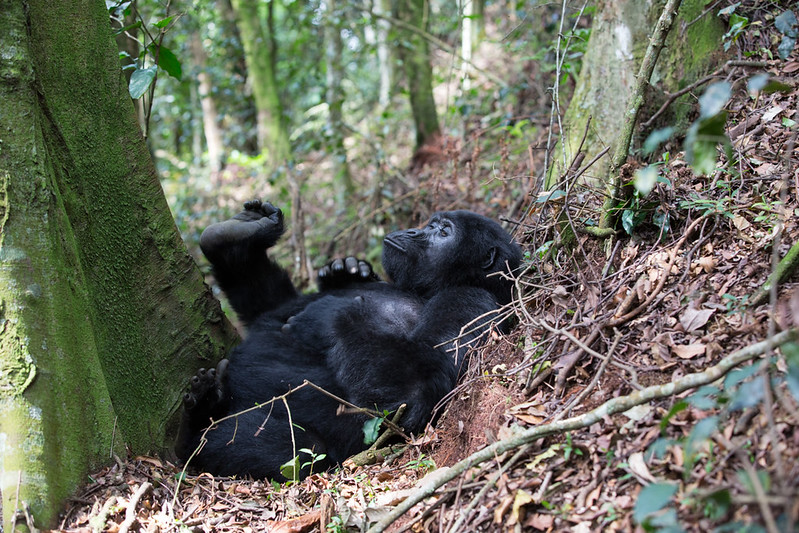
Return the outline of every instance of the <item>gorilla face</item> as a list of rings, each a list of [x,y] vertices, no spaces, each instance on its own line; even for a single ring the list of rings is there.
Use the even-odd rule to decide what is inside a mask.
[[[519,265],[521,258],[520,249],[497,222],[464,210],[435,213],[425,227],[394,232],[384,238],[383,263],[386,272],[395,284],[402,289],[427,297],[444,287],[461,286],[481,287],[493,293],[499,302],[509,302],[511,286],[499,273],[514,269]]]

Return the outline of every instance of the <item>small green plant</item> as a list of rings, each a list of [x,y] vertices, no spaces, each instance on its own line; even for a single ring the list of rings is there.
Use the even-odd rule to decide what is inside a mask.
[[[775,26],[783,35],[781,42],[778,48],[778,53],[781,59],[786,60],[796,45],[796,41],[799,36],[799,23],[796,16],[792,10],[787,10],[775,18]]]
[[[313,450],[306,448],[301,448],[298,455],[282,465],[280,469],[281,474],[287,479],[291,481],[297,481],[299,478],[300,471],[306,468],[309,468],[309,475],[313,473],[313,469],[315,464],[326,459],[326,454],[316,454]],[[309,460],[302,462],[300,456],[303,454],[309,456]]]
[[[425,454],[420,454],[419,459],[412,460],[405,464],[405,468],[413,470],[419,470],[426,473],[427,472],[433,470],[436,466],[433,460],[425,456]]]
[[[728,51],[731,46],[736,42],[739,37],[749,25],[749,19],[735,13],[736,8],[740,5],[740,1],[719,11],[718,16],[722,16],[729,15],[729,30],[722,38],[724,45],[724,50]]]
[[[347,531],[343,520],[341,516],[337,515],[332,517],[331,522],[326,525],[326,531],[329,533],[344,533]]]

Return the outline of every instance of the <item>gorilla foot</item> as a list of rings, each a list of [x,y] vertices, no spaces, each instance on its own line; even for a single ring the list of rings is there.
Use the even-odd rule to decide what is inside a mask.
[[[374,272],[370,263],[352,256],[343,259],[339,258],[332,261],[320,268],[317,274],[318,284],[321,289],[340,288],[355,282],[366,282],[379,281],[378,276]]]
[[[258,200],[252,200],[244,204],[244,210],[230,219],[225,221],[213,224],[204,230],[200,239],[200,246],[204,254],[212,260],[230,248],[242,245],[248,247],[253,246],[265,248],[271,247],[284,232],[284,219],[282,211],[268,202],[262,202]]]
[[[226,377],[226,373],[229,363],[229,359],[222,359],[218,364],[215,369],[207,369],[201,368],[196,375],[191,378],[191,390],[185,394],[183,400],[184,406],[187,412],[195,413],[201,416],[211,415],[219,408],[223,406],[225,398],[225,388],[224,384]]]

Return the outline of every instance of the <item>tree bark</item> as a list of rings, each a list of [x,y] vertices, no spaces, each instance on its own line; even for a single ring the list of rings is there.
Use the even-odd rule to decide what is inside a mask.
[[[216,105],[211,94],[211,83],[208,75],[205,71],[207,63],[207,58],[199,34],[195,31],[191,36],[191,45],[192,55],[197,73],[198,91],[202,113],[204,133],[208,155],[209,168],[212,174],[212,182],[216,182],[217,175],[221,170],[224,156],[221,130],[218,125],[218,114]]]
[[[248,75],[250,79],[258,113],[257,117],[260,148],[267,156],[273,170],[289,159],[291,155],[288,130],[283,115],[283,108],[280,100],[275,71],[276,44],[274,40],[273,21],[273,2],[267,2],[267,15],[265,19],[259,14],[259,0],[233,0],[233,6],[235,10],[247,62]]]
[[[402,29],[401,33],[407,46],[400,45],[400,54],[404,66],[412,111],[416,128],[416,148],[420,147],[438,134],[440,130],[432,88],[433,84],[433,76],[428,41],[420,33]],[[427,0],[396,0],[395,6],[396,18],[426,33],[428,25],[428,5]]]
[[[4,530],[11,531],[16,508],[29,508],[39,527],[52,526],[62,502],[98,466],[127,449],[136,454],[164,450],[175,431],[174,419],[189,375],[219,359],[237,338],[180,240],[140,130],[120,66],[104,3],[93,0],[53,3],[46,0],[3,0],[0,5],[3,28],[0,38],[0,154],[0,436],[0,486]]]
[[[325,25],[326,55],[326,98],[329,110],[328,117],[328,126],[330,138],[328,149],[333,154],[333,163],[335,182],[337,186],[337,200],[340,207],[346,207],[347,202],[355,192],[355,187],[350,173],[346,148],[344,144],[345,132],[343,117],[343,108],[345,97],[342,82],[344,77],[342,56],[343,46],[341,35],[341,22],[342,14],[335,0],[326,0],[327,14]]]
[[[562,140],[555,149],[547,186],[552,188],[571,163],[582,141],[589,116],[592,121],[584,143],[585,161],[589,160],[613,143],[623,126],[626,111],[636,83],[636,77],[653,28],[662,8],[662,3],[648,3],[643,0],[606,0],[598,5],[587,49],[573,97],[565,114]],[[702,0],[683,0],[675,26],[656,66],[653,78],[663,90],[673,92],[699,78],[721,60],[721,38],[725,30],[722,23],[712,12],[695,21],[706,5]],[[683,101],[674,106],[674,112],[668,119],[669,123],[681,125],[692,106]],[[611,162],[606,158],[592,168],[592,176],[606,176]],[[645,99],[645,109],[650,108],[657,91],[650,90]]]

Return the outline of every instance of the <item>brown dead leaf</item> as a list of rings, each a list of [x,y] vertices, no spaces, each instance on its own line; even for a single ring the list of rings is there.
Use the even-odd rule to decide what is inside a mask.
[[[680,323],[686,332],[692,332],[704,326],[715,311],[712,309],[696,309],[692,307],[687,307],[680,317]]]
[[[537,402],[527,402],[514,406],[509,410],[511,415],[529,424],[541,424],[547,415],[547,411],[542,405],[542,404],[536,401]]]
[[[314,510],[298,518],[289,520],[277,521],[271,523],[272,526],[270,530],[271,533],[303,533],[311,531],[318,525],[321,514],[321,510]]]
[[[792,73],[798,70],[799,70],[799,62],[796,61],[792,61],[783,66],[782,71],[785,73]]]
[[[537,513],[530,517],[526,524],[531,527],[538,531],[543,531],[548,530],[552,528],[554,524],[555,517],[554,515]]]
[[[533,496],[524,490],[518,490],[514,498],[511,515],[508,521],[508,525],[514,525],[517,523],[521,523],[524,517],[524,511],[523,507],[533,502]]]
[[[641,479],[651,482],[655,482],[656,481],[654,477],[650,472],[644,458],[643,452],[636,452],[631,454],[628,460],[629,467],[634,474]]]
[[[701,343],[693,343],[686,345],[676,345],[671,349],[677,356],[683,359],[690,359],[695,357],[704,353],[706,348],[705,344]]]

